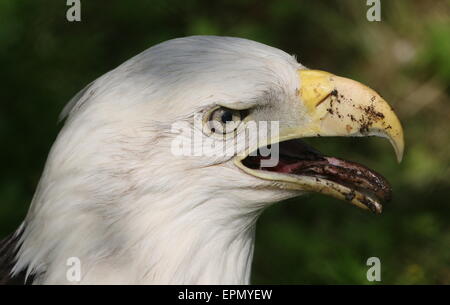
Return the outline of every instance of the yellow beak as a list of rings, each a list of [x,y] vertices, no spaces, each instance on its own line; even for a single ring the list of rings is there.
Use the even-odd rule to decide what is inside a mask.
[[[299,83],[297,93],[297,99],[291,107],[295,108],[287,115],[290,115],[289,123],[281,127],[279,135],[276,139],[271,139],[270,144],[294,139],[322,136],[376,136],[388,138],[394,148],[398,162],[402,159],[404,148],[403,130],[399,120],[390,105],[378,94],[373,90],[358,82],[322,71],[298,69]],[[340,183],[324,176],[298,175],[291,175],[280,172],[249,168],[242,163],[247,155],[236,157],[235,164],[244,171],[259,178],[284,183],[282,188],[289,189],[323,193],[349,202],[364,209],[368,209],[381,214],[382,206],[379,199],[370,195],[358,188],[345,183]],[[357,171],[352,179],[363,173]]]
[[[323,136],[378,136],[388,138],[394,148],[398,162],[402,159],[404,147],[403,132],[401,124],[391,106],[378,94],[373,90],[354,80],[336,76],[327,72],[316,70],[299,70],[300,88],[297,95],[305,107],[307,112],[305,116],[310,121],[303,125],[300,131],[297,127],[285,132],[285,136],[291,134],[296,137],[300,137]]]

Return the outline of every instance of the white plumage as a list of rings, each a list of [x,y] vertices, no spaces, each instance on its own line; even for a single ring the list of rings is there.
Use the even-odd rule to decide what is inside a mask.
[[[150,48],[94,81],[75,97],[64,110],[67,120],[53,146],[28,215],[21,229],[21,245],[14,271],[26,269],[29,274],[36,274],[35,283],[66,283],[66,262],[69,257],[78,257],[82,264],[82,283],[158,283],[241,284],[249,281],[253,251],[255,222],[264,207],[269,203],[292,196],[297,192],[262,188],[272,183],[242,173],[228,160],[215,157],[181,157],[170,154],[170,143],[176,135],[171,132],[171,124],[181,121],[190,122],[194,114],[211,105],[282,103],[295,92],[297,84],[296,71],[300,66],[293,57],[277,49],[248,40],[235,38],[198,36],[171,40]]]

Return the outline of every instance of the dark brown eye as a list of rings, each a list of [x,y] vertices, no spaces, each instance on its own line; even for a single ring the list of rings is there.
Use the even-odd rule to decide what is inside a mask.
[[[209,121],[210,130],[215,133],[219,133],[226,134],[232,132],[236,130],[242,119],[240,111],[226,108],[218,108],[212,112],[210,116]]]

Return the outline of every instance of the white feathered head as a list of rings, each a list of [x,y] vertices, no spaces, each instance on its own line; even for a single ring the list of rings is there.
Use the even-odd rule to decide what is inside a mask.
[[[316,136],[382,136],[390,139],[400,159],[403,149],[403,135],[399,121],[387,103],[374,91],[356,82],[321,71],[307,69],[283,51],[250,40],[229,37],[197,36],[171,40],[152,47],[94,81],[73,98],[63,112],[66,122],[53,146],[27,218],[18,233],[20,237],[17,258],[14,269],[15,274],[25,270],[34,277],[35,283],[67,283],[67,260],[73,256],[81,262],[81,283],[179,283],[228,284],[249,282],[255,223],[263,209],[272,203],[308,192],[320,192],[349,201],[358,206],[381,212],[381,201],[389,198],[390,188],[381,176],[358,164],[336,158],[324,156],[302,142],[300,138]]]

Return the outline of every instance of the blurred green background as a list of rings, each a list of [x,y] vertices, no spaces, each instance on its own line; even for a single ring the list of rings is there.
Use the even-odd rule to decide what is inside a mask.
[[[391,181],[394,191],[394,200],[386,205],[382,216],[376,216],[331,198],[313,195],[278,204],[267,210],[259,220],[252,283],[366,284],[367,258],[374,256],[381,258],[382,284],[450,284],[450,98],[450,1],[431,1],[381,0],[382,22],[368,22],[366,1],[262,1],[252,0],[230,1],[82,1],[81,22],[69,23],[66,19],[66,1],[34,1],[0,0],[0,132],[1,136],[0,213],[0,238],[11,232],[18,226],[25,215],[45,163],[47,154],[58,132],[57,117],[66,102],[86,84],[143,50],[159,42],[176,37],[198,34],[209,34],[245,37],[277,47],[297,56],[300,62],[310,68],[321,69],[358,80],[376,89],[393,105],[404,126],[407,146],[403,162],[399,166],[387,141],[379,139],[319,139],[311,142],[325,152],[361,162],[380,172]]]

